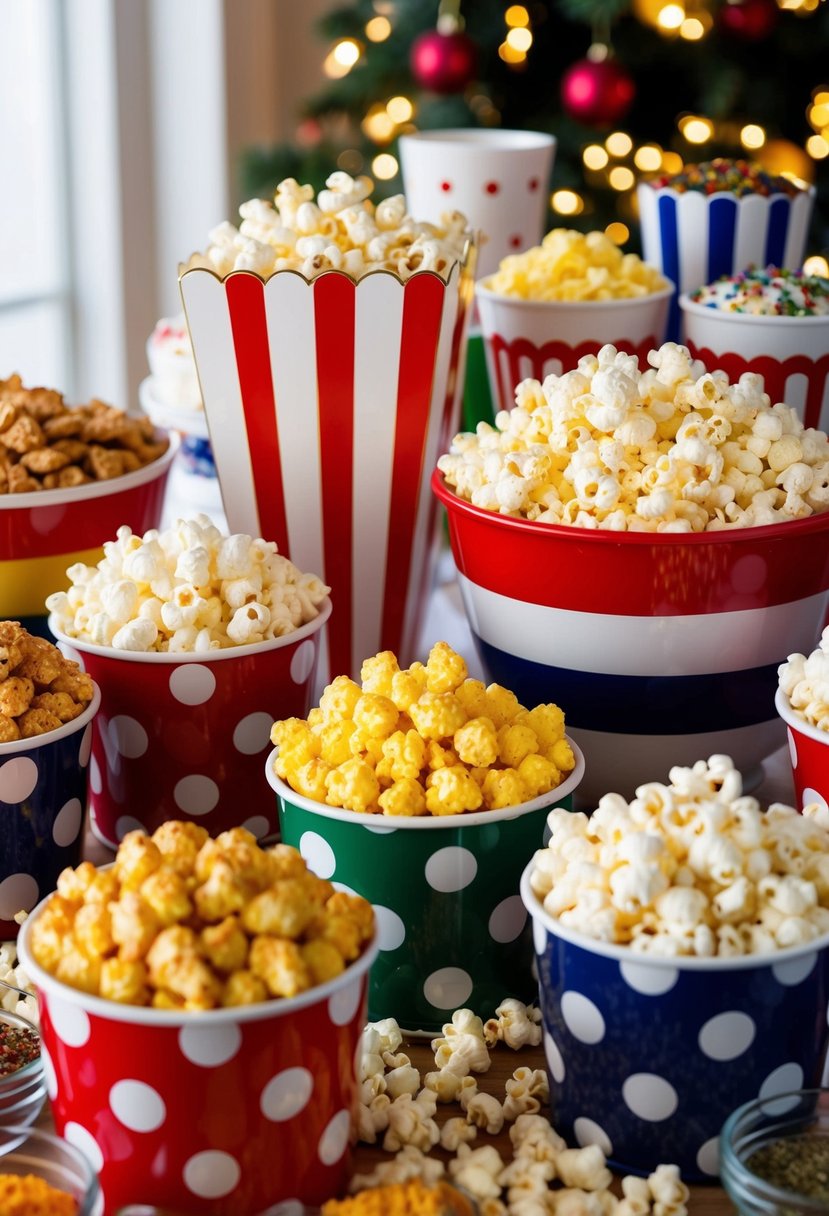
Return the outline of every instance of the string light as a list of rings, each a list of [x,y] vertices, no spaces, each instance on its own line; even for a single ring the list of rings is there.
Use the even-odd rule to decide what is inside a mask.
[[[697,17],[688,17],[683,20],[679,28],[680,37],[689,41],[697,41],[703,38],[706,31],[702,21]]]
[[[554,192],[551,197],[551,207],[558,213],[564,215],[578,215],[584,210],[584,202],[581,196],[577,192],[567,189],[562,189]]]
[[[740,130],[740,140],[742,144],[746,149],[753,150],[761,148],[766,143],[766,132],[761,126],[754,124],[748,124]]]
[[[369,112],[361,124],[365,134],[375,143],[382,143],[390,141],[395,134],[396,126],[384,107],[375,105]]]
[[[677,152],[667,151],[662,154],[662,169],[667,173],[673,175],[682,172],[684,165],[683,159]]]
[[[361,54],[361,47],[354,39],[343,39],[336,43],[324,60],[323,71],[330,78],[341,78],[348,74],[359,59]]]
[[[378,16],[369,20],[365,27],[365,33],[367,38],[371,41],[377,43],[384,41],[389,37],[392,31],[391,23],[386,16]]]
[[[608,154],[604,148],[599,145],[589,145],[583,150],[582,157],[584,163],[587,168],[594,171],[599,171],[607,166],[609,159]]]
[[[504,41],[498,48],[499,57],[508,64],[513,65],[523,64],[526,60],[526,54],[515,49],[508,41]]]
[[[533,36],[530,30],[525,27],[515,27],[510,29],[506,37],[507,44],[514,50],[526,55],[532,44],[533,40]]]
[[[380,180],[388,180],[394,177],[398,172],[399,167],[397,159],[392,155],[388,153],[382,153],[373,159],[371,166],[374,176]]]
[[[510,27],[525,27],[529,25],[530,18],[528,10],[522,5],[511,5],[506,11],[504,17],[506,24]]]
[[[824,277],[829,277],[829,263],[826,258],[820,255],[813,255],[805,260],[803,264],[803,271],[808,275],[814,275]]]
[[[398,125],[408,122],[412,118],[414,110],[412,102],[407,98],[403,96],[394,96],[386,104],[386,111],[394,123]]]
[[[605,141],[605,146],[608,152],[615,157],[621,158],[629,154],[633,147],[633,141],[629,135],[624,132],[618,131],[610,134]]]
[[[637,168],[644,172],[656,172],[661,167],[663,158],[662,149],[657,145],[642,145],[636,152],[634,156],[634,162]]]
[[[686,16],[684,8],[680,5],[676,3],[669,3],[662,8],[659,13],[657,19],[657,24],[660,29],[672,32],[680,29]]]
[[[623,222],[616,221],[609,224],[605,230],[605,235],[617,245],[622,245],[629,239],[630,234],[629,228]]]
[[[805,145],[807,153],[814,159],[823,159],[829,156],[829,142],[821,135],[815,134],[808,138]]]
[[[703,144],[713,137],[713,124],[706,118],[695,116],[688,116],[681,119],[678,125],[683,137],[691,144]]]
[[[608,180],[610,185],[614,190],[621,191],[626,191],[633,187],[635,180],[633,172],[628,168],[624,166],[616,166],[609,171]]]
[[[829,124],[829,104],[822,102],[811,106],[808,112],[808,117],[810,122],[817,131]]]

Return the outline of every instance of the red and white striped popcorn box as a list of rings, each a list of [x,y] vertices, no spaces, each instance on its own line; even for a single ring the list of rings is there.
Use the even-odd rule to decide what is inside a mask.
[[[180,282],[229,529],[273,540],[302,570],[317,573],[331,586],[334,609],[319,663],[322,680],[343,673],[358,677],[364,657],[391,648],[405,663],[411,662],[431,583],[438,536],[436,504],[428,489],[431,472],[459,423],[475,247],[471,241],[463,261],[453,266],[446,281],[431,271],[416,272],[405,282],[389,271],[372,271],[356,282],[342,271],[325,272],[310,282],[295,271],[276,271],[266,282],[253,272],[235,271],[222,280],[203,266],[181,267]]]

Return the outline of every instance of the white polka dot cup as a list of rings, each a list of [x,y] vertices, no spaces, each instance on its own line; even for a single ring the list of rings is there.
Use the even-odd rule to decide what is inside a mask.
[[[278,1203],[315,1204],[343,1189],[348,1174],[351,1114],[357,1091],[356,1060],[366,1016],[367,975],[377,951],[376,941],[336,979],[293,998],[195,1014],[121,1005],[66,986],[39,967],[29,951],[29,929],[37,911],[21,931],[18,951],[40,999],[44,1068],[56,1129],[94,1165],[104,1196],[104,1213],[113,1213],[130,1202],[201,1216],[231,1216],[268,1211]]]
[[[483,334],[490,386],[495,411],[513,409],[515,386],[528,376],[542,381],[549,374],[559,375],[576,368],[583,355],[595,354],[608,342],[627,353],[636,354],[642,366],[647,366],[647,352],[662,345],[672,287],[669,283],[659,290],[635,299],[570,301],[527,300],[495,293],[485,279],[476,284],[476,295]]]
[[[530,886],[531,862],[521,878],[521,893],[532,918],[544,1030],[544,1047],[551,1082],[551,1121],[574,1145],[598,1144],[614,1166],[627,1172],[649,1173],[661,1161],[677,1162],[686,1180],[713,1181],[719,1172],[718,1137],[724,1121],[735,1105],[758,1097],[768,1099],[799,1087],[819,1084],[829,1035],[826,1012],[829,999],[829,933],[804,946],[736,958],[663,958],[632,953],[627,946],[604,943],[567,928],[546,913]]]
[[[327,806],[297,794],[274,774],[270,756],[266,774],[278,797],[281,840],[299,849],[313,873],[331,880],[337,888],[358,893],[372,903],[378,924],[379,956],[372,970],[369,992],[369,1018],[393,1017],[410,1032],[438,1033],[456,1008],[468,1007],[484,1018],[491,1016],[506,994],[528,1000],[535,989],[531,973],[532,945],[527,915],[519,894],[519,878],[526,862],[541,845],[547,815],[553,806],[569,806],[584,773],[583,756],[571,740],[577,765],[560,787],[520,806],[453,816],[389,816],[357,813]]]
[[[800,809],[811,803],[817,803],[826,809],[829,802],[829,732],[819,729],[807,721],[793,709],[789,698],[782,689],[778,688],[775,700],[776,709],[786,726],[789,753],[796,797],[795,804]]]
[[[240,823],[261,839],[275,832],[277,819],[262,771],[263,758],[270,745],[270,730],[275,719],[305,715],[311,705],[323,629],[331,613],[331,601],[324,600],[317,618],[285,637],[203,653],[136,653],[98,646],[60,633],[51,617],[51,626],[64,652],[83,666],[101,688],[101,711],[94,724],[89,775],[90,824],[97,837],[114,849],[127,832],[141,828],[151,834],[166,819],[190,819],[203,825],[212,836]]]
[[[723,311],[691,300],[686,293],[678,297],[683,319],[683,340],[694,358],[702,360],[707,368],[725,370],[732,384],[746,371],[762,375],[772,403],[783,401],[796,408],[805,426],[826,430],[829,425],[829,316],[766,316]]]
[[[58,875],[65,867],[79,864],[83,820],[86,804],[94,718],[102,698],[97,685],[89,705],[78,717],[55,730],[26,739],[0,744],[0,939],[17,937],[18,926],[13,918],[19,911],[29,911],[55,888]]]
[[[479,252],[478,275],[493,274],[503,258],[540,242],[545,221],[556,142],[554,136],[533,131],[486,129],[443,129],[402,136],[399,141],[404,190],[409,211],[420,219],[439,224],[443,213],[459,209],[468,219],[472,228],[480,231],[485,239]]]

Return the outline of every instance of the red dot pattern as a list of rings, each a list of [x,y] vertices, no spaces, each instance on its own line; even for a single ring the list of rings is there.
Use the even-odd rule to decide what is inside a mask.
[[[500,184],[495,181],[490,181],[485,184],[484,188],[486,192],[491,195],[495,195],[499,193],[500,189]]]
[[[518,234],[513,234],[509,239],[509,244],[511,248],[516,249],[520,249],[523,245],[523,238]]]
[[[440,184],[441,191],[447,193],[451,191],[453,187],[451,182],[447,180],[443,180]]]
[[[540,183],[538,177],[530,178],[527,184],[529,192],[535,192],[538,190]]]

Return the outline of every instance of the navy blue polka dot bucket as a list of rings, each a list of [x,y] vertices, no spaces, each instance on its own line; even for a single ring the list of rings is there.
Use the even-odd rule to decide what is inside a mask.
[[[713,1181],[719,1173],[718,1136],[728,1114],[742,1103],[820,1084],[829,1031],[829,935],[777,953],[730,958],[662,958],[633,953],[627,947],[604,943],[562,926],[545,911],[530,886],[531,862],[522,876],[521,893],[532,920],[551,1099],[551,1117],[555,1127],[575,1145],[599,1144],[612,1165],[627,1172],[647,1174],[660,1162],[678,1163],[686,1181]]]
[[[30,911],[42,898],[54,890],[58,876],[65,867],[79,864],[83,821],[87,797],[87,772],[91,751],[91,723],[100,703],[100,692],[96,684],[92,701],[78,717],[53,731],[0,745],[0,939],[15,937],[19,927],[13,918],[20,911]]]

